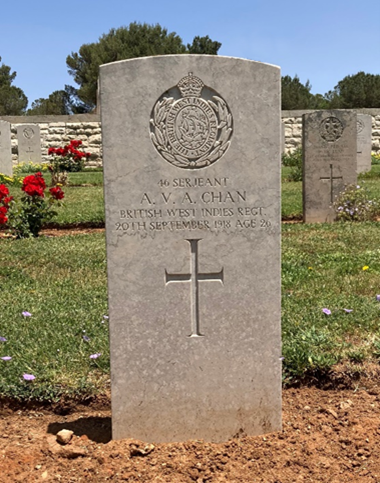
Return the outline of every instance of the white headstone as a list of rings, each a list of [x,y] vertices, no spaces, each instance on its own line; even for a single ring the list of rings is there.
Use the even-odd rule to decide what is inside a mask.
[[[111,358],[113,438],[132,438],[153,441],[178,441],[198,438],[222,442],[238,434],[256,435],[281,429],[280,256],[280,72],[278,67],[242,59],[200,55],[176,55],[141,58],[108,64],[100,67],[103,141]]]
[[[305,223],[332,222],[336,219],[334,204],[336,197],[347,185],[356,184],[357,178],[357,136],[356,113],[342,110],[320,110],[312,113],[303,115],[303,214]]]
[[[18,163],[41,163],[41,151],[40,128],[38,124],[23,124],[17,126],[18,154]]]
[[[8,176],[12,176],[13,172],[12,163],[11,138],[10,123],[4,120],[0,120],[0,173],[4,174]]]
[[[372,146],[372,116],[364,114],[357,114],[357,173],[367,172],[371,170],[371,166],[372,160],[371,156]]]

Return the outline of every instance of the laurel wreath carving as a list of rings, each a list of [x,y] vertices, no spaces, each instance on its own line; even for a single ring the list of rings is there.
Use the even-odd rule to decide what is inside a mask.
[[[166,119],[169,111],[174,102],[174,98],[164,98],[156,103],[153,111],[153,115],[150,121],[152,130],[150,136],[153,143],[160,155],[166,160],[176,166],[182,168],[199,168],[208,166],[216,161],[225,154],[230,145],[230,139],[233,130],[232,125],[232,116],[225,101],[218,96],[214,96],[207,102],[215,112],[218,122],[218,134],[212,150],[195,160],[191,160],[175,152],[168,141],[166,129]]]

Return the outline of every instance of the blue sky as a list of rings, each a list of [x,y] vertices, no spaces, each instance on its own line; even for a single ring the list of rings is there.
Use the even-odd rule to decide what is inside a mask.
[[[343,77],[362,71],[380,75],[379,53],[380,49],[380,0],[218,0],[194,0],[190,1],[156,0],[67,0],[60,2],[42,0],[10,2],[3,0],[0,10],[0,54],[3,63],[10,66],[18,74],[13,84],[23,89],[29,100],[29,106],[36,98],[47,97],[55,90],[63,89],[65,84],[76,85],[67,71],[66,57],[73,52],[77,52],[82,44],[96,42],[100,36],[113,28],[125,26],[134,21],[152,24],[158,23],[170,32],[175,32],[187,43],[191,43],[195,35],[208,36],[222,43],[219,55],[247,58],[280,66],[283,75],[298,75],[303,84],[309,79],[312,86],[312,92],[324,94],[335,86]]]

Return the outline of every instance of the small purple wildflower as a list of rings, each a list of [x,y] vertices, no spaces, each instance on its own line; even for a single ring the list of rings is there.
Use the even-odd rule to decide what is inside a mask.
[[[3,359],[1,360],[8,361],[12,359],[12,357],[10,356],[5,356],[0,358]]]
[[[23,311],[22,314],[24,317],[31,317],[32,315],[31,313],[27,311]]]
[[[0,342],[5,342],[8,340],[4,337],[0,337]]]
[[[109,319],[109,316],[105,315],[103,315],[104,320],[105,319]]]
[[[347,313],[350,313],[354,310],[352,309],[348,309],[344,308],[343,310]]]
[[[96,359],[101,356],[101,353],[94,353],[96,354],[92,354],[88,357],[90,357],[90,359]]]
[[[329,315],[331,315],[331,310],[330,310],[327,308],[323,308],[322,310],[324,314]]]
[[[85,342],[89,342],[90,340],[90,339],[87,335],[83,335],[82,337]]]
[[[380,301],[380,295],[376,295],[376,300],[379,301]],[[1,341],[1,337],[0,339]]]
[[[286,358],[282,356],[282,357],[279,358],[280,361],[282,361]]]
[[[31,374],[23,374],[23,379],[27,381],[31,381],[35,379],[35,376]]]

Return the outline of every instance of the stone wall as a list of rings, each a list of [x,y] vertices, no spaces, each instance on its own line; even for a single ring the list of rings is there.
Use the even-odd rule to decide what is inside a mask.
[[[71,140],[81,140],[83,151],[92,153],[85,165],[89,167],[96,167],[102,165],[102,148],[100,118],[97,114],[81,114],[80,115],[64,116],[4,116],[0,118],[11,123],[12,160],[14,164],[18,164],[17,126],[21,124],[36,124],[40,125],[41,140],[42,162],[48,162],[48,150],[49,147],[62,147]]]
[[[314,112],[310,110],[296,110],[294,111],[282,111],[282,121],[285,126],[285,153],[291,153],[298,147],[302,146],[302,114]],[[372,152],[380,152],[380,109],[356,109],[355,112],[360,113],[372,115]]]
[[[73,139],[77,139],[83,141],[83,150],[92,154],[86,165],[93,167],[102,165],[102,149],[100,116],[97,114],[77,114],[79,115],[65,116],[0,116],[0,119],[11,122],[12,157],[14,165],[18,163],[18,158],[16,130],[18,125],[28,123],[35,124],[39,124],[41,133],[42,162],[48,161],[48,147],[61,147]],[[302,145],[302,114],[313,112],[309,110],[297,110],[293,111],[282,111],[282,121],[285,126],[285,153],[292,153],[296,148]],[[355,111],[359,113],[370,114],[372,117],[372,152],[380,152],[380,109],[359,109]]]

